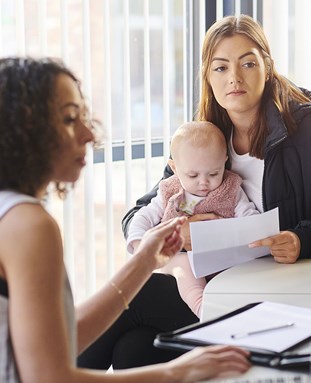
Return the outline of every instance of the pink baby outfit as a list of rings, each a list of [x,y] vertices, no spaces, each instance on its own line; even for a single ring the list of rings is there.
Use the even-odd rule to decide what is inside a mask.
[[[177,216],[190,216],[197,214],[212,212],[224,217],[241,217],[259,213],[252,202],[248,198],[241,186],[242,177],[230,171],[225,171],[223,183],[215,190],[210,192],[206,198],[194,196],[182,190],[181,185],[175,175],[161,181],[159,187],[157,194],[147,206],[143,206],[134,216],[129,229],[127,241],[128,251],[133,254],[133,243],[137,240],[141,240],[145,232],[158,224],[162,221]],[[168,264],[160,271],[173,275],[176,279],[179,292],[181,297],[198,317],[201,317],[201,312],[203,292],[207,282],[204,277],[196,279],[193,274],[186,252],[181,252],[172,258]]]
[[[222,217],[227,218],[234,217],[235,209],[238,202],[239,190],[242,182],[242,178],[239,175],[228,170],[225,170],[222,184],[216,189],[209,192],[207,196],[194,207],[194,214],[213,213]],[[160,182],[159,189],[162,196],[165,209],[162,221],[164,221],[177,216],[185,215],[185,213],[178,208],[183,201],[184,197],[184,191],[177,176],[174,175]]]

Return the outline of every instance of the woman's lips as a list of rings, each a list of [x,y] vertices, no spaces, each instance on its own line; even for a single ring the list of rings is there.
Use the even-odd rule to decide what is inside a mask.
[[[240,90],[237,91],[237,90],[233,91],[230,92],[226,94],[228,95],[237,96],[238,96],[242,95],[246,93],[246,91]]]

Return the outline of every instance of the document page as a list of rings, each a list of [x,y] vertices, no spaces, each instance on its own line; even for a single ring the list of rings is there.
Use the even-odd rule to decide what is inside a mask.
[[[245,311],[221,321],[190,331],[185,334],[179,335],[179,338],[187,339],[198,340],[214,344],[228,344],[247,347],[253,349],[258,349],[275,352],[282,352],[311,336],[311,309],[271,302],[263,302]]]
[[[192,247],[192,251],[188,252],[189,263],[196,278],[202,277],[251,260],[269,254],[269,249],[264,247],[249,249],[248,244],[256,240],[262,239],[279,233],[279,223],[278,208],[260,214],[244,217],[195,222],[190,223],[190,231]]]

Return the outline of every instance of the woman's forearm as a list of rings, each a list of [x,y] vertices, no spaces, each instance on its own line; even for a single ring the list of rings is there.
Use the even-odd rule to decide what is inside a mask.
[[[128,261],[115,275],[112,279],[95,294],[77,307],[76,311],[78,330],[78,353],[82,352],[85,348],[110,327],[110,326],[122,313],[144,284],[149,279],[154,267],[153,257],[144,255],[141,251]]]

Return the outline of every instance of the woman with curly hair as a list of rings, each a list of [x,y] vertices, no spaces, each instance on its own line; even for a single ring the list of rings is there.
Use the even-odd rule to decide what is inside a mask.
[[[48,185],[53,181],[61,194],[66,193],[65,184],[76,182],[85,163],[86,145],[94,141],[94,135],[90,128],[85,104],[78,81],[71,71],[58,62],[48,59],[40,60],[17,58],[0,59],[0,290],[0,382],[5,383],[31,383],[170,382],[193,382],[215,376],[228,371],[243,372],[249,368],[248,352],[236,347],[224,346],[198,348],[167,364],[108,374],[75,367],[77,355],[114,323],[150,276],[153,270],[164,265],[183,246],[183,239],[180,233],[184,218],[176,218],[160,225],[146,233],[133,257],[109,282],[92,297],[78,307],[75,314],[71,292],[63,261],[62,240],[58,225],[44,207],[44,199]]]

